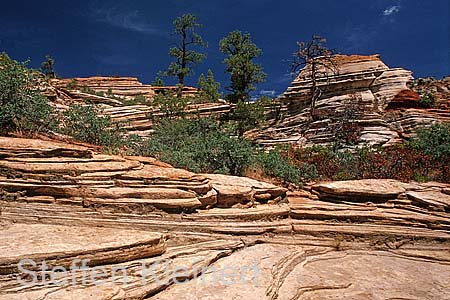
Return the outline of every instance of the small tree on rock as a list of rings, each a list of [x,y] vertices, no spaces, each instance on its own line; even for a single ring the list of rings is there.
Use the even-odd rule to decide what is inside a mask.
[[[200,76],[198,80],[198,87],[200,91],[200,97],[205,99],[209,102],[217,102],[220,97],[221,97],[221,93],[219,91],[220,87],[220,83],[215,81],[214,76],[211,70],[209,69],[206,78],[203,73]]]
[[[173,76],[178,78],[178,83],[180,87],[178,95],[181,97],[181,90],[185,83],[185,77],[191,74],[194,67],[198,64],[205,58],[205,54],[189,49],[194,46],[207,47],[207,43],[203,41],[202,37],[195,31],[199,28],[203,26],[197,22],[195,15],[191,14],[185,14],[173,21],[174,29],[174,34],[180,38],[179,42],[175,43],[174,47],[170,48],[169,54],[175,61],[171,63],[166,71],[161,74],[167,76]]]
[[[54,64],[55,64],[54,60],[50,55],[46,55],[45,58],[45,59],[41,64],[41,70],[44,75],[49,78],[56,78],[56,74],[54,68]]]
[[[232,93],[226,97],[232,102],[235,103],[248,100],[250,92],[256,89],[255,84],[265,81],[266,75],[262,70],[261,65],[254,63],[253,60],[261,56],[263,51],[252,42],[250,33],[243,33],[240,31],[234,31],[229,33],[229,35],[220,41],[220,51],[228,56],[223,61],[227,66],[226,70],[231,76],[231,86],[227,88]]]
[[[158,75],[151,84],[153,86],[164,86],[164,82]]]

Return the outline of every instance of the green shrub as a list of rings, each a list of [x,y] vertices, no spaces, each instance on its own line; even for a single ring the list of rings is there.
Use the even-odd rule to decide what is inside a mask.
[[[146,97],[144,95],[140,94],[138,95],[134,98],[134,101],[137,103],[145,103],[146,101]]]
[[[242,136],[246,131],[260,127],[264,124],[265,120],[265,110],[264,105],[261,101],[257,101],[248,103],[241,101],[239,101],[236,105],[225,118],[226,120],[231,121],[231,126],[235,134]]]
[[[36,82],[35,74],[26,67],[26,63],[21,63],[11,59],[4,53],[0,53],[0,130],[6,132],[10,130],[25,131],[30,133],[41,131],[49,126],[52,109],[48,102],[47,98],[44,96],[35,88]]]
[[[437,160],[450,159],[450,124],[436,124],[428,128],[421,128],[417,130],[417,136],[411,139],[409,145],[415,150],[422,153],[433,156]]]
[[[435,97],[432,93],[428,93],[424,95],[423,95],[420,100],[419,102],[420,106],[424,107],[425,108],[430,108],[434,106],[435,102]]]
[[[187,107],[188,103],[188,99],[184,97],[178,97],[171,93],[163,94],[165,93],[158,93],[153,99],[153,105],[158,106],[161,112],[167,118],[173,118],[183,116]]]
[[[61,132],[70,136],[77,140],[102,146],[112,150],[120,148],[123,144],[122,134],[123,130],[120,123],[113,122],[108,116],[98,116],[98,113],[93,106],[88,106],[72,105],[64,112],[61,121],[61,126],[60,130]]]
[[[449,143],[442,139],[437,139],[432,142],[423,142],[423,138],[418,139],[404,145],[398,145],[386,148],[378,147],[360,147],[353,151],[340,149],[336,147],[322,147],[318,146],[309,148],[297,149],[293,148],[289,149],[289,155],[297,166],[308,165],[313,165],[317,171],[315,179],[326,180],[344,180],[374,178],[378,179],[387,178],[404,181],[419,180],[417,181],[433,180],[446,182],[450,181],[450,156],[448,155]],[[443,148],[433,146],[429,147],[423,146],[437,143]],[[431,149],[437,149],[437,154]],[[422,141],[418,144],[418,140]]]
[[[68,83],[66,87],[68,88],[66,89],[74,89],[78,88],[78,82],[77,80],[73,78],[74,79],[71,79],[69,83]]]
[[[128,105],[136,105],[145,103],[147,100],[145,96],[141,94],[140,94],[136,96],[131,100],[122,100],[123,104]],[[115,99],[118,97],[114,98]]]
[[[93,95],[97,95],[97,92],[93,89],[87,86],[82,86],[81,88],[81,92]]]
[[[262,151],[258,156],[258,162],[267,176],[271,176],[279,178],[289,182],[299,183],[302,176],[301,170],[290,162],[287,157],[283,155],[280,151],[272,150],[266,153]]]
[[[161,86],[161,87],[165,85],[164,81],[158,76],[157,76],[151,84],[153,86]]]
[[[56,78],[56,73],[54,69],[55,60],[49,55],[47,55],[46,54],[45,59],[41,64],[41,72],[48,78]]]
[[[247,139],[230,137],[227,133],[221,130],[218,124],[214,120],[206,118],[200,119],[180,119],[174,120],[166,119],[161,121],[155,128],[155,132],[140,150],[140,154],[150,156],[156,157],[177,167],[184,168],[196,172],[221,173],[235,175],[242,175],[247,168],[252,164],[254,154],[254,150],[252,145]]]
[[[219,91],[220,87],[220,83],[215,81],[214,76],[211,70],[208,70],[208,72],[206,78],[205,78],[204,74],[201,74],[198,80],[199,93],[200,99],[204,99],[205,101],[203,102],[217,102],[222,95]]]

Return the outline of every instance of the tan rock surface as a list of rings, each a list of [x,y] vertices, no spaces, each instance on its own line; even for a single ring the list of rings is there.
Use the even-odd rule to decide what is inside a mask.
[[[355,200],[368,201],[372,200],[377,201],[383,201],[397,198],[402,193],[406,192],[405,185],[394,180],[367,179],[365,180],[359,180],[341,181],[319,184],[312,187],[313,190],[318,192],[320,198],[329,198],[346,199],[350,201]]]
[[[11,224],[1,228],[0,243],[0,275],[18,273],[19,262],[24,259],[32,260],[38,265],[44,260],[50,269],[57,266],[69,269],[74,259],[89,260],[89,267],[111,263],[119,263],[162,254],[165,250],[165,240],[163,234],[132,230],[115,230],[106,228],[61,226],[52,226],[40,224]],[[27,265],[26,270],[33,270],[32,266]]]
[[[363,180],[319,183],[294,192],[266,183],[247,178],[221,175],[199,174],[177,169],[151,158],[100,155],[85,147],[37,140],[0,138],[0,300],[47,300],[190,299],[421,299],[449,299],[447,284],[450,271],[450,222],[448,197],[450,185],[441,183],[403,183],[393,180]],[[100,278],[105,282],[101,285],[83,281],[82,270],[76,270],[70,274],[59,274],[64,285],[48,284],[21,285],[17,281],[17,259],[29,257],[45,260],[56,266],[69,266],[74,259],[89,258],[94,262],[85,272],[97,274],[94,265],[106,271]],[[244,281],[229,283],[234,271],[245,271]],[[254,265],[259,269],[258,285],[254,285],[252,274]],[[143,272],[152,264],[156,268],[153,276],[143,276]],[[126,272],[127,281],[114,273],[117,268]],[[220,276],[226,270],[224,281],[214,279]],[[177,281],[188,281],[178,286]],[[200,278],[205,284],[198,285]]]

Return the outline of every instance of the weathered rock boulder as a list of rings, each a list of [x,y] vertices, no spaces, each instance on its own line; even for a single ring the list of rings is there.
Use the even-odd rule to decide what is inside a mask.
[[[177,210],[192,210],[202,207],[211,206],[229,207],[237,203],[226,199],[235,198],[244,204],[256,200],[265,203],[286,195],[286,189],[249,179],[238,179],[232,176],[212,175],[213,180],[201,175],[175,168],[151,158],[137,157],[126,157],[96,154],[85,147],[61,143],[29,139],[9,138],[1,137],[0,142],[0,188],[8,192],[19,193],[27,197],[25,201],[69,201],[87,207],[97,207],[104,206],[117,209],[141,207],[146,209]],[[228,192],[223,192],[228,188]]]
[[[333,69],[322,70],[317,83],[321,92],[314,109],[314,118],[310,112],[310,104],[312,96],[312,82],[308,65],[303,69],[279,99],[283,116],[277,120],[274,120],[270,127],[248,134],[260,144],[267,145],[283,143],[291,143],[303,145],[314,144],[329,144],[336,140],[336,136],[354,135],[357,131],[356,144],[366,144],[386,146],[401,142],[403,138],[411,136],[417,127],[424,126],[439,122],[450,122],[450,111],[441,106],[431,109],[424,109],[419,106],[420,95],[409,87],[412,83],[413,78],[411,72],[400,68],[390,68],[382,62],[379,55],[362,56],[358,55],[335,55],[333,59]]]

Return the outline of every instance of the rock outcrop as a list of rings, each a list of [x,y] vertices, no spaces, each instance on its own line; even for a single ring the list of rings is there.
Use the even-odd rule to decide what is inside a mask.
[[[177,90],[177,86],[157,86],[147,85],[140,82],[134,77],[98,77],[73,78],[65,79],[52,79],[50,83],[52,86],[63,90],[74,97],[80,96],[79,91],[87,91],[91,94],[101,94],[122,100],[132,100],[137,96],[143,96],[147,99],[152,99],[157,93],[170,91],[176,94]],[[182,89],[183,96],[191,96],[197,94],[197,88],[186,86]]]
[[[413,78],[411,72],[400,68],[390,68],[382,62],[379,55],[364,56],[356,55],[335,55],[333,59],[333,67],[327,70],[322,71],[317,82],[321,92],[320,98],[316,102],[313,119],[310,112],[310,104],[312,96],[312,82],[308,66],[302,70],[279,100],[282,106],[282,117],[267,128],[250,134],[260,144],[268,145],[281,143],[312,144],[328,144],[334,141],[338,133],[342,135],[358,133],[354,143],[359,144],[367,144],[387,146],[399,142],[404,138],[411,136],[416,128],[440,122],[450,122],[450,111],[441,106],[431,109],[420,108],[420,95],[409,87]]]
[[[213,207],[217,204],[222,207],[236,204],[227,200],[232,196],[241,198],[240,203],[244,204],[254,201],[266,202],[286,195],[285,189],[269,184],[251,181],[240,181],[242,189],[226,193],[221,181],[234,183],[235,179],[230,176],[223,176],[217,181],[212,181],[205,176],[174,168],[169,165],[151,158],[141,157],[125,157],[95,154],[85,147],[61,143],[37,140],[0,137],[0,188],[9,192],[25,195],[24,201],[46,203],[69,203],[83,207],[110,207],[114,209],[129,209],[133,208],[187,211],[199,208]]]
[[[292,192],[274,185],[250,179],[223,175],[196,174],[175,168],[151,158],[101,155],[89,148],[60,142],[2,137],[0,143],[0,300],[129,299],[268,299],[416,299],[449,299],[448,278],[450,274],[450,185],[437,183],[404,183],[393,180],[363,180],[317,183]],[[27,273],[17,267],[22,259],[37,261],[37,265],[27,264]],[[54,274],[41,270],[41,261],[60,269]],[[77,268],[85,258],[89,261],[84,268]],[[56,276],[58,281],[50,281],[51,276]]]
[[[122,126],[127,132],[127,134],[135,134],[145,138],[152,134],[154,124],[153,120],[163,116],[165,114],[160,111],[159,107],[153,104],[153,98],[160,93],[177,93],[177,86],[155,86],[143,84],[133,77],[87,77],[85,78],[53,79],[48,83],[42,83],[42,88],[44,93],[54,104],[60,110],[65,110],[72,104],[77,104],[84,105],[89,102],[95,105],[98,109],[100,115],[109,116],[113,121],[122,122]],[[188,115],[203,116],[220,114],[229,111],[231,106],[224,102],[219,102],[215,103],[188,103],[185,113]],[[185,86],[182,90],[182,97],[188,97],[195,96],[198,92],[196,88]]]

